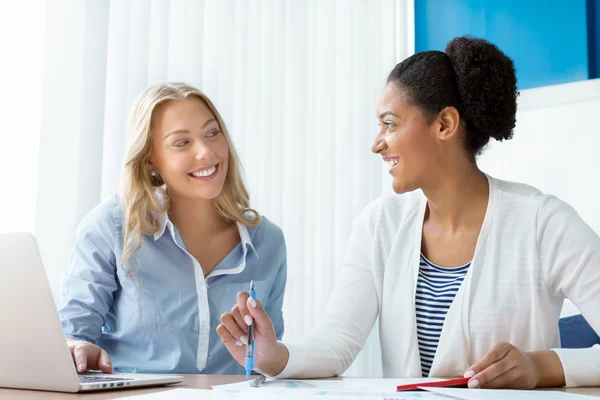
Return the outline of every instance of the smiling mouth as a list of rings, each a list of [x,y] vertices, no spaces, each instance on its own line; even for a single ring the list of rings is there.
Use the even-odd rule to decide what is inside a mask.
[[[219,168],[219,164],[217,164],[210,167],[201,169],[187,174],[191,177],[193,178],[203,180],[210,179],[217,175]]]
[[[387,164],[390,170],[397,166],[399,159],[392,159],[385,161]]]
[[[387,164],[388,168],[388,172],[391,174],[394,169],[395,169],[399,162],[399,157],[383,157],[382,161]]]

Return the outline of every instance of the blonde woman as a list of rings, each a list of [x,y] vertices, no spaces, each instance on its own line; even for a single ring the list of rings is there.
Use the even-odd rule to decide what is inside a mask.
[[[242,180],[238,158],[222,118],[210,100],[197,89],[181,83],[169,83],[148,88],[135,100],[130,119],[130,142],[126,157],[121,194],[109,198],[90,212],[79,225],[69,271],[61,282],[62,305],[59,311],[62,326],[79,373],[94,368],[102,371],[243,374],[244,370],[229,354],[215,331],[222,315],[231,309],[231,302],[239,292],[247,290],[250,280],[255,280],[257,296],[265,305],[279,339],[283,333],[282,305],[286,280],[286,252],[283,234],[277,226],[250,208],[248,194]],[[242,347],[245,338],[236,343]]]

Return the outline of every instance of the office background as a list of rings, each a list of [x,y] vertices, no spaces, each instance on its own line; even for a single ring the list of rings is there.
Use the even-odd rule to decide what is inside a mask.
[[[391,190],[389,177],[379,158],[369,152],[376,131],[375,100],[393,66],[416,51],[442,48],[454,35],[471,34],[491,40],[515,60],[521,93],[514,140],[491,144],[478,161],[483,170],[498,178],[529,183],[570,203],[595,230],[600,234],[600,199],[597,116],[600,111],[600,81],[598,77],[598,42],[599,0],[468,0],[259,0],[250,2],[243,0],[39,0],[0,6],[0,41],[12,60],[0,66],[0,82],[5,90],[2,100],[3,122],[0,168],[5,172],[0,207],[1,230],[32,230],[38,238],[47,273],[56,295],[60,276],[66,269],[77,223],[92,207],[117,190],[125,143],[125,119],[134,97],[147,86],[166,81],[185,81],[202,89],[215,102],[228,125],[244,165],[253,206],[280,225],[286,234],[289,256],[288,288],[285,305],[286,337],[294,338],[308,331],[318,320],[334,281],[353,219],[369,201]],[[377,377],[381,372],[376,328],[364,351],[347,374]],[[565,305],[564,316],[578,311],[570,304]]]

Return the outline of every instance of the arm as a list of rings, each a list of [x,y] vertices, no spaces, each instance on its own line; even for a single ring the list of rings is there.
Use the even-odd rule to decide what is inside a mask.
[[[600,328],[600,315],[598,311],[600,304],[600,239],[572,208],[557,198],[548,196],[543,200],[538,209],[537,222],[537,248],[542,270],[548,289],[553,296],[569,298],[579,307],[585,317],[597,332]],[[500,342],[466,372],[464,376],[470,378],[469,387],[526,389],[538,387],[573,386],[593,386],[600,385],[600,346],[584,349],[557,349],[525,353],[509,343]]]
[[[265,306],[265,311],[272,321],[276,334],[277,340],[281,340],[284,332],[284,322],[282,309],[287,278],[287,259],[285,241],[282,234],[282,245],[280,249],[279,255],[281,259],[281,263],[274,281],[272,290],[269,295],[267,303]]]
[[[314,378],[340,375],[349,367],[363,347],[377,317],[379,311],[378,300],[372,270],[372,256],[375,221],[378,209],[377,203],[371,203],[354,222],[342,265],[336,276],[336,284],[320,322],[305,336],[296,342],[286,342],[282,355],[290,354],[285,367],[276,377]]]
[[[102,332],[102,327],[113,300],[113,293],[117,290],[116,275],[115,238],[113,212],[112,202],[102,204],[94,209],[82,220],[77,229],[75,244],[71,255],[69,271],[64,274],[61,283],[61,306],[58,312],[64,334],[68,337],[97,344]]]
[[[538,245],[541,264],[546,271],[548,285],[555,295],[563,295],[573,301],[596,332],[600,332],[600,238],[579,216],[574,209],[558,199],[550,196],[539,210],[538,225],[539,238]],[[585,349],[553,349],[558,356],[554,358],[554,362],[546,364],[545,373],[540,376],[541,380],[548,379],[552,382],[557,383],[556,377],[562,370],[566,386],[600,386],[600,345]],[[547,367],[553,364],[553,368]]]

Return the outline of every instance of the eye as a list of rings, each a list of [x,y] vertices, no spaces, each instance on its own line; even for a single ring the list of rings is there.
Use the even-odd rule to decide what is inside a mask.
[[[206,136],[210,138],[214,137],[221,133],[221,131],[214,129],[216,130],[213,130],[207,133]]]
[[[385,122],[384,123],[384,124],[388,129],[395,126],[395,124],[393,122],[387,121]]]
[[[182,147],[189,143],[189,141],[185,139],[184,140],[180,140],[174,143],[173,146],[176,147]]]

